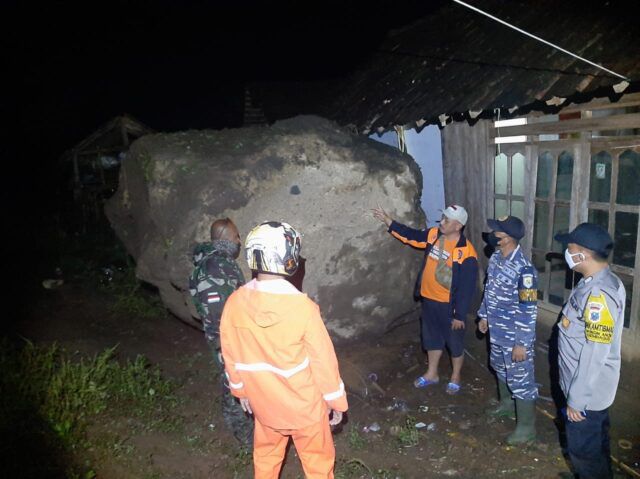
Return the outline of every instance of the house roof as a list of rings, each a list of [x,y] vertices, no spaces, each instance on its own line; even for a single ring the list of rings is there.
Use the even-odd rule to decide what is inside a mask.
[[[532,110],[557,110],[568,104],[588,101],[595,97],[609,96],[614,102],[623,92],[640,91],[640,39],[635,16],[617,1],[585,3],[579,0],[534,0],[485,0],[472,2],[484,10],[521,28],[629,78],[629,83],[452,2],[447,4],[435,13],[389,35],[370,60],[339,85],[336,98],[322,113],[341,124],[355,127],[359,133],[381,132],[398,125],[422,127],[428,124],[445,124],[453,119],[473,122],[482,117],[492,117],[496,108],[500,108],[503,117],[525,114]]]
[[[127,142],[147,134],[153,133],[154,131],[136,119],[129,115],[123,114],[112,119],[105,123],[84,139],[64,154],[62,158],[70,158],[74,153],[83,154],[83,153],[112,152],[125,146],[125,142],[123,136],[123,130],[127,137]]]

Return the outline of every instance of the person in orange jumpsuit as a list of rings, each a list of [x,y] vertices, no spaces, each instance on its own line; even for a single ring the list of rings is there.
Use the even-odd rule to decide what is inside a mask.
[[[257,226],[248,235],[245,246],[247,259],[250,269],[257,273],[257,277],[233,293],[227,301],[222,316],[220,330],[222,351],[227,376],[232,394],[240,399],[242,407],[255,417],[253,460],[256,479],[277,479],[284,459],[288,440],[292,438],[307,478],[318,479],[334,478],[335,451],[330,426],[339,424],[348,407],[344,385],[341,379],[333,345],[321,317],[318,305],[284,279],[296,272],[299,262],[300,236],[288,223],[268,222]]]

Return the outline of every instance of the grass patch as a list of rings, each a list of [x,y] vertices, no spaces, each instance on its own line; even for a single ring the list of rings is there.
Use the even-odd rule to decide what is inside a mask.
[[[113,231],[110,230],[98,235],[85,235],[71,238],[69,242],[59,248],[63,250],[59,263],[66,282],[75,282],[100,291],[113,297],[111,311],[116,314],[148,318],[166,315],[166,311],[157,293],[153,291],[136,277],[134,261],[127,253],[123,245],[114,235]],[[172,245],[165,242],[167,248]]]
[[[359,426],[356,422],[351,428],[348,434],[348,444],[352,450],[362,450],[366,446],[367,442],[363,435],[359,431]]]
[[[240,449],[238,450],[230,461],[230,467],[233,474],[233,479],[244,477],[246,476],[248,468],[252,463],[252,451],[245,447],[240,447]]]
[[[380,479],[399,479],[401,476],[393,472],[386,469],[371,469],[363,460],[356,458],[349,459],[339,459],[336,464],[335,479],[359,479],[363,478]]]
[[[136,278],[134,267],[128,267],[117,275],[105,286],[105,290],[114,295],[114,302],[111,307],[111,311],[116,314],[129,315],[145,318],[151,318],[165,315],[165,310],[160,299],[157,295],[152,296],[142,288],[142,282]]]
[[[4,339],[0,344],[0,367],[2,371],[0,378],[0,409],[4,418],[0,425],[0,433],[19,434],[26,442],[29,438],[47,436],[47,443],[37,447],[57,450],[55,456],[61,451],[70,457],[87,446],[85,431],[87,426],[108,413],[137,417],[150,422],[164,416],[174,408],[173,383],[162,378],[159,370],[150,366],[142,355],[121,364],[114,357],[115,347],[89,358],[73,358],[62,349],[55,345],[44,347],[36,346],[28,341],[20,348],[15,348]],[[79,473],[76,466],[66,471],[68,477],[90,477],[92,469],[86,464]],[[129,453],[129,445],[116,439],[112,447],[120,453]],[[13,454],[19,456],[29,453],[17,442],[8,448],[9,454],[14,447]],[[28,461],[29,457],[16,457],[14,462]]]
[[[420,433],[415,427],[415,423],[416,419],[411,416],[407,416],[404,425],[400,427],[397,435],[397,439],[401,447],[413,447],[418,445]]]

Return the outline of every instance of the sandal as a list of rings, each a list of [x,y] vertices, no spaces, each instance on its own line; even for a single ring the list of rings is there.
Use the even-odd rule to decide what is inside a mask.
[[[427,387],[431,385],[439,384],[439,380],[433,380],[422,377],[424,376],[419,376],[413,383],[415,388],[423,388]]]
[[[461,385],[452,382],[448,382],[446,390],[447,394],[452,395],[458,394],[461,389]]]

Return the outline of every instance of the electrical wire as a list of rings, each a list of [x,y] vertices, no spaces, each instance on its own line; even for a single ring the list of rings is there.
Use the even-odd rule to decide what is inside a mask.
[[[629,82],[629,78],[615,72],[587,59],[569,51],[555,44],[541,38],[513,25],[478,8],[468,4],[460,0],[451,0],[454,2],[467,8],[483,15],[508,27],[536,40],[554,48],[562,52],[591,65],[618,77]]]

